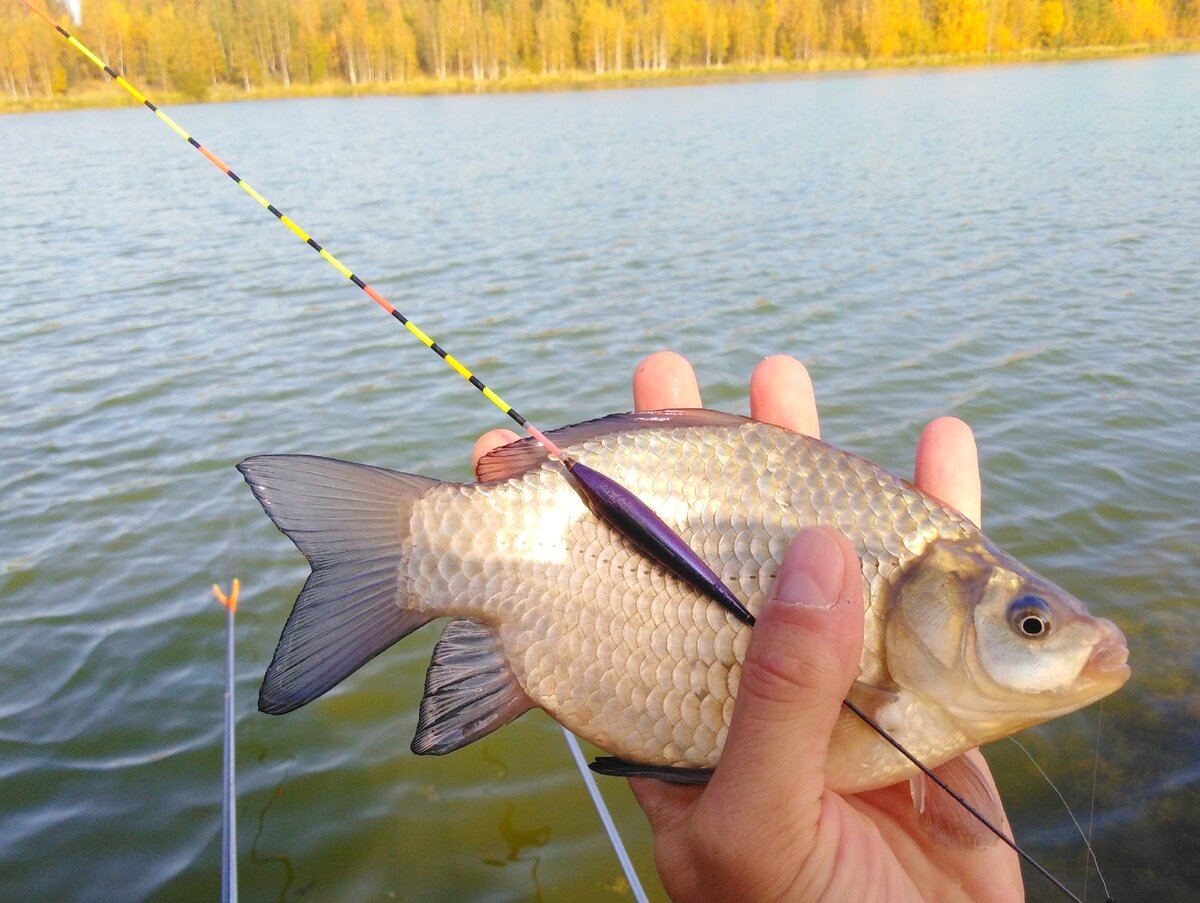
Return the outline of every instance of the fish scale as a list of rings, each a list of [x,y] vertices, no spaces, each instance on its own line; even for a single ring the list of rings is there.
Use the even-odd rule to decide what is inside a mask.
[[[549,462],[509,484],[437,487],[414,507],[412,532],[426,541],[413,549],[412,592],[430,611],[482,621],[496,630],[514,674],[531,699],[581,736],[619,756],[655,763],[693,767],[715,767],[727,733],[750,630],[690,587],[645,560],[621,536],[589,513],[553,463]],[[756,613],[781,563],[791,536],[804,526],[836,526],[850,538],[862,558],[867,626],[861,678],[869,683],[885,679],[881,601],[890,576],[940,534],[965,534],[964,520],[885,471],[819,441],[754,422],[731,428],[694,427],[617,433],[569,448],[576,460],[609,474],[649,504]]]

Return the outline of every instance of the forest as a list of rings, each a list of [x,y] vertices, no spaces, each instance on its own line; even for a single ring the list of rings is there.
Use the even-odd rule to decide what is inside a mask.
[[[452,81],[481,84],[524,76],[534,78],[573,72],[614,75],[704,69],[805,68],[842,60],[874,62],[933,56],[988,56],[1037,49],[1164,44],[1200,38],[1200,0],[81,0],[78,23],[60,0],[33,0],[89,47],[135,83],[200,100],[218,85],[246,92],[273,87],[280,91],[341,84],[368,89],[373,85]],[[14,101],[54,97],[103,80],[102,73],[15,0],[1,0],[0,5],[0,90]]]

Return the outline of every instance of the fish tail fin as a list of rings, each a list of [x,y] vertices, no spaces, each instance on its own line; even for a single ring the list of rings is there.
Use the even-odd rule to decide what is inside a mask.
[[[301,455],[249,457],[237,467],[274,524],[290,538],[311,563],[312,571],[287,621],[260,690],[259,710],[270,715],[290,712],[322,695],[379,653],[438,615],[417,609],[408,594],[407,563],[402,549],[409,536],[412,507],[438,480],[333,459]]]

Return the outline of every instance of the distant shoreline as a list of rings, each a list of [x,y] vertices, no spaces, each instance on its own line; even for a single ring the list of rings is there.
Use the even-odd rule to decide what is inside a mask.
[[[928,69],[961,66],[981,66],[1075,61],[1200,53],[1200,41],[1184,41],[1165,44],[1141,44],[1063,48],[1056,50],[1028,50],[988,54],[930,55],[882,59],[831,57],[792,63],[783,62],[746,66],[702,67],[598,73],[576,70],[544,75],[524,73],[491,80],[418,78],[400,82],[353,85],[334,81],[290,86],[266,85],[245,91],[231,85],[213,85],[201,100],[178,92],[148,88],[148,97],[163,105],[325,97],[413,96],[467,94],[489,94],[576,90],[596,90],[726,82],[827,73]],[[124,91],[107,82],[89,82],[86,88],[50,98],[0,99],[0,115],[81,109],[135,106],[135,102]]]

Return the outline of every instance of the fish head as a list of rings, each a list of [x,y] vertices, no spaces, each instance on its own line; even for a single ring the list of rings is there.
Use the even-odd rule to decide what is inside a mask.
[[[936,539],[894,584],[887,611],[886,660],[893,681],[944,709],[975,744],[985,743],[1085,706],[1119,689],[1130,675],[1125,637],[1112,621],[1091,615],[1078,599],[1038,575],[982,537]]]

